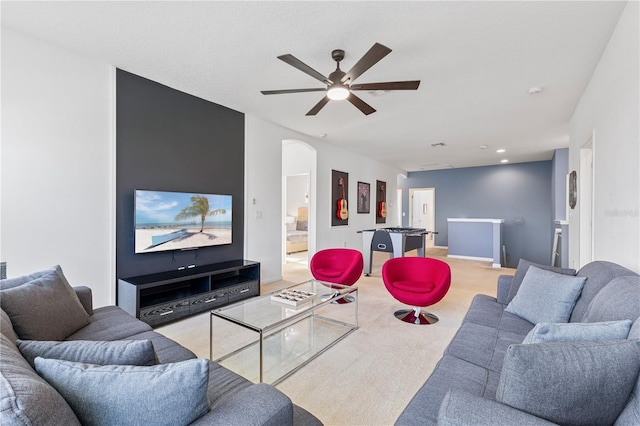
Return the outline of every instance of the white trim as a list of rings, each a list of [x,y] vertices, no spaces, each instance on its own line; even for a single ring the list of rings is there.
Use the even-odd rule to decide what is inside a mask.
[[[506,219],[494,219],[472,218],[447,218],[448,223],[449,222],[475,222],[500,223],[504,223]]]
[[[108,243],[110,255],[108,260],[109,264],[109,282],[110,284],[108,292],[110,304],[116,305],[116,288],[117,284],[116,271],[116,241],[117,237],[116,224],[116,203],[117,197],[116,193],[117,147],[117,131],[116,108],[117,100],[116,96],[117,92],[117,70],[115,66],[109,65],[109,89],[110,93],[109,100],[109,110],[110,132],[109,136],[110,152],[109,166],[110,172],[109,181],[109,205],[112,206],[108,215],[109,228],[108,233]]]
[[[448,246],[435,246],[435,245],[431,248],[444,249],[448,249]]]
[[[460,259],[469,260],[486,261],[493,262],[493,258],[481,257],[466,256],[458,255],[454,255],[448,254],[447,257]]]

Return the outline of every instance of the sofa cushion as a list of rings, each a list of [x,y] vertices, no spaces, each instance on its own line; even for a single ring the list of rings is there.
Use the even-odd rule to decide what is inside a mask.
[[[484,398],[461,391],[449,391],[443,400],[438,413],[438,426],[495,425],[515,425],[538,426],[553,426],[555,424],[529,414],[493,400]]]
[[[16,345],[26,360],[34,367],[34,359],[39,356],[44,358],[48,358],[102,365],[136,365],[140,366],[157,364],[156,356],[152,342],[148,340],[127,341],[127,340],[110,342],[98,341],[31,341],[17,340]]]
[[[640,339],[640,317],[634,321],[631,327],[627,338],[630,339]]]
[[[615,340],[626,339],[632,324],[631,320],[622,320],[620,321],[612,321],[592,323],[539,323],[529,332],[522,342],[524,344],[529,344],[553,342],[589,341],[606,340]]]
[[[0,309],[0,333],[6,336],[11,342],[15,343],[18,337],[15,333],[12,322],[7,314],[4,310]]]
[[[640,425],[640,374],[637,380],[631,396],[625,407],[614,423],[614,426],[621,426]]]
[[[496,390],[490,390],[489,395],[485,395],[489,378],[489,373],[487,369],[478,366],[449,355],[444,355],[430,376],[400,415],[395,424],[397,426],[412,426],[420,424],[436,424],[438,416],[438,410],[441,402],[449,390],[454,389],[466,391],[475,395],[492,397]]]
[[[586,279],[585,277],[577,277],[565,275],[530,266],[515,297],[507,306],[505,310],[518,316],[534,324],[541,322],[567,322]]]
[[[496,298],[481,294],[475,295],[470,306],[463,320],[463,323],[472,323],[486,326],[513,333],[520,334],[523,338],[533,327],[532,323],[513,314],[505,311],[505,305],[497,302]]]
[[[580,322],[585,321],[583,317],[592,300],[609,282],[615,278],[625,276],[639,276],[636,273],[620,265],[611,262],[601,261],[595,261],[589,263],[581,268],[576,275],[587,277],[587,280],[584,286],[581,294],[577,301],[571,316],[570,322]]]
[[[15,345],[4,335],[0,335],[0,425],[80,425],[79,421],[72,410],[62,396],[33,370],[28,363],[22,356]]]
[[[608,284],[593,298],[582,319],[582,322],[594,322],[618,320],[626,319],[635,320],[640,316],[640,276],[628,276],[615,278]]]
[[[505,303],[510,303],[517,293],[522,282],[530,266],[534,266],[540,269],[548,270],[554,272],[561,274],[574,276],[576,273],[575,269],[566,268],[562,268],[539,264],[520,259],[515,273],[513,277],[507,298]]]
[[[524,335],[516,333],[505,331],[495,328],[467,322],[462,325],[446,349],[445,353],[481,367],[497,372],[501,371],[504,358],[507,348],[512,344],[518,344],[522,342]]]
[[[148,340],[152,342],[158,362],[159,363],[172,363],[186,360],[196,358],[196,356],[193,352],[174,341],[154,331],[146,331],[126,338],[129,340]]]
[[[565,425],[589,425],[612,424],[625,407],[636,382],[640,368],[640,341],[633,340],[618,341],[551,343],[528,345],[512,345],[507,352],[496,396],[498,401],[553,422]]]
[[[0,291],[0,303],[2,308],[9,316],[17,335],[22,339],[37,340],[62,340],[89,323],[89,316],[74,291],[65,278],[60,267],[56,266],[35,279],[7,289]]]
[[[144,332],[152,330],[151,326],[135,318],[116,306],[105,306],[94,310],[94,314],[90,316],[88,325],[82,328],[75,333],[67,337],[67,340],[81,340],[108,341],[128,339],[131,336]]]
[[[103,366],[42,358],[35,358],[36,370],[65,398],[83,424],[102,425],[145,424],[152,425],[188,425],[209,411],[206,394],[208,378],[208,360],[198,359],[153,366]]]

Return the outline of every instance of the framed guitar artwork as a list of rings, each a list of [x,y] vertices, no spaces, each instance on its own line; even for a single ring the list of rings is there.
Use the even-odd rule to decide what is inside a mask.
[[[376,181],[376,223],[386,223],[387,212],[386,195],[386,182],[382,181]]]
[[[348,193],[348,173],[335,170],[332,170],[331,180],[332,184],[331,195],[332,202],[331,221],[332,226],[341,226],[348,225],[349,212]]]

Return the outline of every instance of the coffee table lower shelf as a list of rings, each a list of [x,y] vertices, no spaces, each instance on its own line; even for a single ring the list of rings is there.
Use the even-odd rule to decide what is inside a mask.
[[[354,331],[357,327],[320,316],[312,315],[271,334],[263,337],[261,351],[259,338],[243,347],[219,358],[214,361],[256,383],[262,382],[273,384],[278,384]],[[262,379],[260,377],[260,355],[262,351]]]
[[[356,285],[350,287],[311,280],[288,288],[291,290],[299,290],[314,294],[312,300],[300,306],[290,306],[278,301],[271,300],[272,293],[259,296],[211,311],[210,336],[210,359],[254,382],[276,384],[285,379],[358,328],[358,302]],[[340,303],[344,297],[354,295],[354,303]]]

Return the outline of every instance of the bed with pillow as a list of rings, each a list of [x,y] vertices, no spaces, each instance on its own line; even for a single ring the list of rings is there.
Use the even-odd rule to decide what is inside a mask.
[[[591,262],[578,271],[534,264],[521,259],[514,276],[501,276],[498,281],[497,297],[482,295],[475,296],[462,324],[430,376],[397,419],[396,425],[549,425],[640,425],[639,375],[640,360],[640,275],[617,264],[601,261]]]
[[[60,266],[29,275],[0,281],[0,425],[122,425],[131,424],[162,425],[240,425],[321,424],[313,415],[294,405],[288,397],[274,387],[266,384],[255,384],[207,359],[197,359],[190,350],[156,332],[147,324],[131,316],[115,305],[93,309],[91,290],[87,287],[72,287],[66,279]]]
[[[289,254],[308,250],[308,207],[298,207],[295,225],[295,229],[286,231],[286,253]]]

